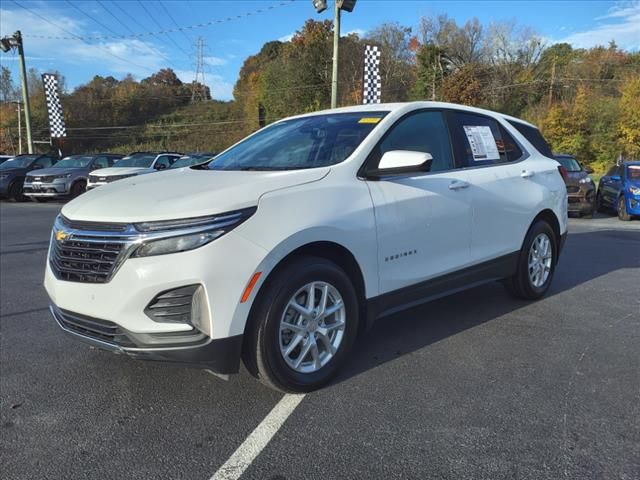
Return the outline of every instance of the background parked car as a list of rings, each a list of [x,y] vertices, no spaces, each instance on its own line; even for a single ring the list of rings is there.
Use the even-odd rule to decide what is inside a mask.
[[[137,175],[150,173],[168,168],[183,154],[175,152],[136,152],[122,158],[111,167],[94,171],[89,176],[87,184],[87,190],[121,179]]]
[[[592,216],[595,210],[596,190],[596,186],[589,174],[594,173],[590,167],[584,168],[573,156],[566,154],[559,153],[554,155],[554,158],[566,169],[567,175],[565,179],[565,183],[567,187],[568,201],[568,210],[569,214],[576,214],[580,216]]]
[[[0,155],[0,164],[4,163],[6,161],[15,157],[14,155]]]
[[[69,196],[75,198],[86,190],[87,179],[90,171],[110,167],[120,158],[124,155],[105,153],[85,155],[75,155],[64,158],[49,168],[38,170],[34,170],[28,173],[25,180],[23,190],[24,195],[38,201],[45,201],[49,198],[56,198]]]
[[[177,160],[171,165],[170,169],[182,168],[199,164],[204,163],[210,160],[217,155],[217,153],[207,152],[199,152],[195,153],[190,153],[185,155],[181,157]]]
[[[26,174],[31,170],[47,168],[53,165],[59,158],[54,154],[26,154],[17,156],[0,164],[0,197],[9,198],[18,201],[23,201],[25,198],[23,194],[23,186]]]
[[[631,161],[622,163],[611,168],[599,181],[597,197],[597,207],[598,211],[603,212],[612,211],[617,212],[619,219],[625,221],[631,220],[632,216],[640,216],[640,161]]]

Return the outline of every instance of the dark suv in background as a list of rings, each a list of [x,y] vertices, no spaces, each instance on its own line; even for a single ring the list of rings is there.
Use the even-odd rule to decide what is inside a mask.
[[[565,182],[567,188],[568,200],[568,210],[569,214],[575,214],[579,216],[592,216],[595,210],[596,191],[596,187],[592,179],[589,174],[594,173],[592,169],[588,167],[584,168],[572,155],[558,153],[554,154],[554,158],[565,168],[567,175]]]
[[[87,179],[91,171],[113,166],[116,161],[123,157],[121,154],[98,153],[96,154],[74,155],[66,157],[49,168],[38,170],[34,170],[28,173],[25,180],[23,190],[24,195],[38,201],[45,201],[50,198],[70,197],[74,198],[86,191]]]
[[[57,162],[58,156],[54,154],[24,154],[15,157],[0,164],[0,197],[9,198],[15,201],[21,201],[25,200],[23,193],[23,185],[27,172],[38,169],[42,169],[50,167]]]

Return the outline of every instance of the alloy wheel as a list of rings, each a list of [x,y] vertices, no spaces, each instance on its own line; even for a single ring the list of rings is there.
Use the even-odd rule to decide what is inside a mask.
[[[342,297],[337,289],[332,285],[323,281],[316,281],[307,284],[298,290],[290,299],[286,306],[280,321],[279,336],[280,352],[287,365],[295,371],[306,374],[316,372],[332,360],[343,341],[346,322],[346,308]]]
[[[530,284],[537,288],[541,288],[546,282],[549,276],[551,269],[553,257],[553,251],[551,241],[546,233],[541,233],[536,236],[531,245],[528,256],[528,271]]]

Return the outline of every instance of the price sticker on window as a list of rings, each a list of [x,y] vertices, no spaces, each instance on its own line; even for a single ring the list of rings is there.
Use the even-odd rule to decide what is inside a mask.
[[[499,160],[500,156],[495,138],[494,138],[490,127],[486,126],[464,126],[465,133],[467,137],[472,153],[474,161]]]

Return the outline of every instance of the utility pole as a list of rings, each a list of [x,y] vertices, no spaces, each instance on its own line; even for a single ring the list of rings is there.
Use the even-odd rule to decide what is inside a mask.
[[[21,77],[22,97],[25,114],[25,122],[27,137],[28,152],[33,154],[33,145],[31,132],[30,109],[28,90],[26,72],[24,53],[21,31],[16,31],[13,36],[3,37],[0,41],[0,48],[3,52],[7,52],[13,48],[16,48],[18,52],[19,64]]]
[[[337,104],[338,67],[339,51],[340,28],[341,10],[352,12],[357,0],[334,0],[334,26],[333,49],[332,81],[331,84],[331,108],[336,108]],[[312,3],[317,12],[320,13],[327,9],[327,0],[312,0]]]
[[[341,10],[338,1],[334,1],[334,27],[333,50],[332,80],[331,87],[331,108],[336,108],[337,104],[337,95],[338,73],[339,45]]]
[[[23,152],[22,147],[22,142],[21,111],[21,103],[19,102],[15,102],[17,107],[18,121],[18,151],[20,156]]]
[[[552,65],[551,79],[549,91],[548,108],[550,109],[552,105],[553,97],[553,89],[555,80],[556,70],[556,57],[554,57]]]

